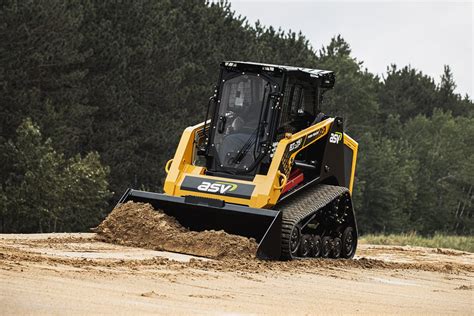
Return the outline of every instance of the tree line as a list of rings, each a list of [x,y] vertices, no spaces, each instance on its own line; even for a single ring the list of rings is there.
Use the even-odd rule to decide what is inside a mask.
[[[161,192],[164,176],[163,166],[173,155],[183,129],[203,120],[207,101],[217,80],[219,63],[224,60],[244,60],[332,70],[336,72],[336,87],[326,94],[322,110],[327,114],[344,116],[347,131],[360,143],[354,195],[355,205],[361,232],[402,232],[415,231],[425,234],[439,232],[473,234],[474,134],[473,103],[469,96],[458,95],[452,71],[446,65],[439,84],[432,78],[409,66],[390,65],[383,77],[372,74],[351,53],[350,45],[339,35],[316,50],[301,33],[288,32],[258,24],[250,25],[245,18],[235,14],[229,4],[179,0],[97,1],[92,0],[60,1],[6,0],[0,6],[0,232],[84,231],[95,225],[104,217],[127,187]]]

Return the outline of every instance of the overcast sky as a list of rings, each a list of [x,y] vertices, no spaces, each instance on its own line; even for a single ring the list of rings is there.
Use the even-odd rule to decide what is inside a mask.
[[[285,30],[301,31],[316,49],[328,44],[333,35],[341,34],[352,47],[353,56],[362,61],[370,72],[384,74],[389,64],[394,63],[400,68],[409,64],[434,78],[438,82],[443,70],[443,65],[447,64],[451,66],[458,87],[457,92],[463,94],[468,93],[472,100],[474,91],[473,72],[473,1],[410,1],[397,0],[362,1],[352,0],[340,1],[315,0],[311,1],[239,0],[231,0],[231,5],[236,13],[246,17],[251,24],[258,20],[264,25],[269,26],[280,27]]]

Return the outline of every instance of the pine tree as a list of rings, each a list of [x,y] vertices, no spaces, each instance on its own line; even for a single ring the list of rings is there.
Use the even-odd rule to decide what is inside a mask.
[[[2,186],[0,197],[1,215],[1,226],[2,232],[43,232],[84,230],[98,223],[107,204],[107,200],[110,196],[107,183],[108,169],[102,166],[97,153],[88,154],[83,160],[80,156],[68,159],[54,149],[51,139],[44,139],[37,125],[28,118],[17,128],[16,140],[10,140],[2,146],[4,151],[3,159],[10,167],[7,178]]]
[[[378,120],[378,111],[379,105],[375,96],[378,86],[378,79],[362,68],[363,64],[351,56],[351,51],[349,45],[340,35],[331,39],[330,44],[320,50],[318,54],[318,68],[332,70],[336,73],[336,84],[334,89],[324,95],[324,99],[322,109],[326,114],[342,116],[347,130],[356,138],[371,129]]]

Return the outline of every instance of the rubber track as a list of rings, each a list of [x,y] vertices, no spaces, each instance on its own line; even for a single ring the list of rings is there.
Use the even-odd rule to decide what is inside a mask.
[[[321,209],[337,197],[348,191],[348,188],[321,184],[307,189],[288,200],[284,200],[278,208],[278,210],[282,211],[282,238],[281,251],[282,259],[292,259],[293,257],[290,252],[290,236],[294,226],[307,217]]]

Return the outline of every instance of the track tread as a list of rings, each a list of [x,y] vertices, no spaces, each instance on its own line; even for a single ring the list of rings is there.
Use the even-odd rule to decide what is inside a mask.
[[[282,213],[282,238],[281,253],[282,259],[293,259],[289,246],[291,233],[296,225],[305,218],[327,205],[337,197],[348,191],[348,189],[344,187],[320,184],[306,190],[305,190],[291,199],[283,201],[278,208]]]

